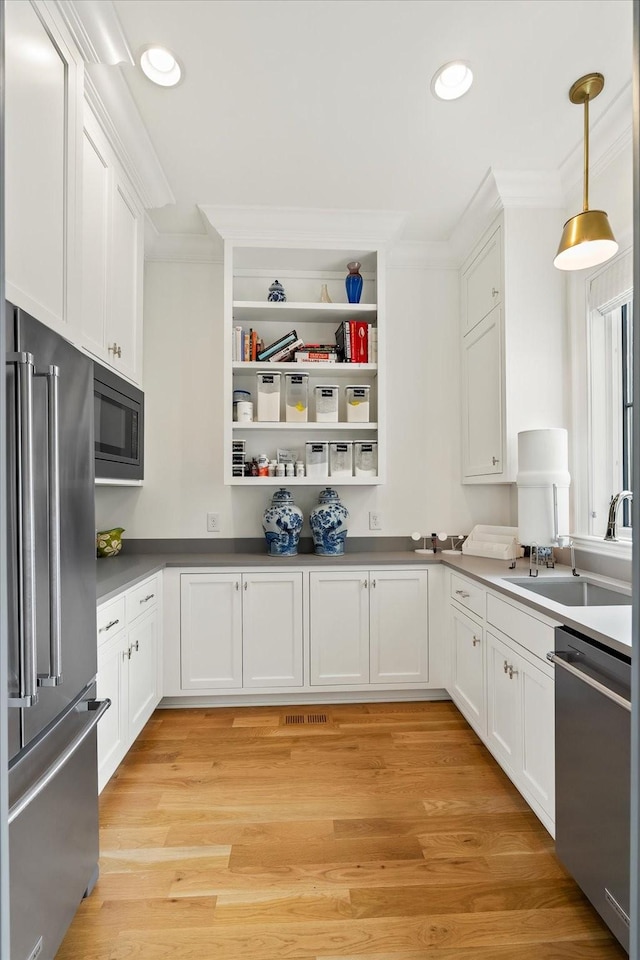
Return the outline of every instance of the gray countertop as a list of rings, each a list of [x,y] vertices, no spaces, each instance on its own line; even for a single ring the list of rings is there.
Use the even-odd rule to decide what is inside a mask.
[[[354,552],[335,558],[304,554],[288,558],[272,558],[263,553],[184,553],[156,553],[127,555],[97,560],[97,599],[100,604],[165,567],[257,568],[264,567],[354,567],[444,564],[496,591],[626,655],[631,655],[631,597],[628,605],[599,607],[569,607],[535,594],[509,582],[509,578],[526,576],[529,568],[528,560],[518,560],[517,570],[509,570],[507,562],[452,554],[421,555],[411,551],[390,552]],[[554,570],[540,569],[539,578],[565,577],[571,573],[569,567],[557,565]],[[589,573],[589,578],[602,583],[620,586],[620,582]]]

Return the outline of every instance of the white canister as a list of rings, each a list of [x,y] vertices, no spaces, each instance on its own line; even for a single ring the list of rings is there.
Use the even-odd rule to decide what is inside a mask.
[[[370,418],[370,385],[349,385],[345,387],[346,411],[346,416],[347,422],[369,422]]]
[[[252,422],[254,418],[253,415],[253,401],[239,401],[236,403],[237,419],[238,422]]]
[[[315,399],[316,422],[338,422],[338,414],[339,387],[336,385],[317,385],[314,391]]]
[[[329,455],[330,475],[333,478],[343,478],[352,477],[353,473],[353,443],[350,441],[337,441],[330,443]]]
[[[364,477],[373,477],[377,476],[377,441],[354,441],[354,470],[355,476]]]
[[[300,374],[293,374],[287,373],[285,376],[285,418],[287,422],[307,422],[308,418],[308,374],[304,373]]]
[[[257,373],[257,418],[259,422],[276,422],[280,421],[280,387],[281,377],[280,373]]]
[[[306,442],[305,446],[306,456],[306,473],[307,477],[320,478],[324,478],[328,477],[328,442]]]

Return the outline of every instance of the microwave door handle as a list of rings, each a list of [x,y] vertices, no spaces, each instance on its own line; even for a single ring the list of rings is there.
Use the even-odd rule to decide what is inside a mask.
[[[47,407],[48,413],[47,436],[48,470],[48,522],[49,544],[49,616],[50,640],[49,674],[38,674],[38,684],[42,686],[56,686],[62,683],[61,628],[61,569],[60,546],[60,482],[59,459],[59,395],[58,388],[60,371],[58,366],[50,365],[46,373],[35,375],[47,378]]]
[[[36,599],[34,487],[33,458],[33,389],[34,359],[31,353],[19,352],[7,354],[7,362],[15,365],[17,385],[17,403],[16,420],[18,459],[18,522],[19,582],[19,683],[18,696],[9,698],[9,707],[31,707],[38,702],[37,683],[36,637]]]

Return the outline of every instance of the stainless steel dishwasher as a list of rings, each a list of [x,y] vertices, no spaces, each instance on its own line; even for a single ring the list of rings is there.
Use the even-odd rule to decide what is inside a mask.
[[[556,853],[623,947],[629,949],[630,859],[630,659],[565,628],[556,628],[555,650],[547,656],[556,665],[555,684]]]

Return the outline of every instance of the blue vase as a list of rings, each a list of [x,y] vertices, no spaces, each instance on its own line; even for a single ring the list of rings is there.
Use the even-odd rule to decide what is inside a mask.
[[[267,544],[267,551],[270,556],[280,557],[287,556],[296,556],[303,520],[302,510],[294,504],[292,494],[287,490],[281,487],[272,497],[271,505],[265,510],[263,517],[263,528]]]
[[[268,299],[269,302],[286,302],[286,294],[283,286],[277,279],[269,286]]]
[[[319,555],[326,556],[340,556],[344,554],[344,542],[348,532],[346,524],[349,517],[348,511],[341,502],[337,492],[331,488],[327,488],[320,493],[318,503],[312,510],[310,514],[310,523],[314,544],[314,552]]]
[[[352,261],[347,264],[349,273],[345,280],[345,284],[348,302],[356,304],[360,302],[363,285],[363,279],[359,272],[361,263],[357,261]]]

